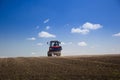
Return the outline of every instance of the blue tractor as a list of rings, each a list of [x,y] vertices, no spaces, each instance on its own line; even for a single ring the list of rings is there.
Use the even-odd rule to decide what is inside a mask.
[[[59,45],[62,43],[56,40],[53,41],[50,41],[49,48],[48,52],[47,53],[48,56],[54,56],[52,55],[60,56],[61,54],[62,47]],[[47,43],[48,45],[48,42]]]

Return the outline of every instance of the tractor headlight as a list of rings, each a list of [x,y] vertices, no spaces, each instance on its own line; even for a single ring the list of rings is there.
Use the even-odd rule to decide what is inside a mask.
[[[52,50],[52,48],[49,48],[49,50]]]

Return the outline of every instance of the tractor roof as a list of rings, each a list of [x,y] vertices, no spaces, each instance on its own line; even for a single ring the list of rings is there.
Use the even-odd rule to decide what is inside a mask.
[[[61,42],[57,40],[51,40],[53,41],[49,41],[52,42]]]
[[[57,40],[52,40],[52,42],[60,42]]]

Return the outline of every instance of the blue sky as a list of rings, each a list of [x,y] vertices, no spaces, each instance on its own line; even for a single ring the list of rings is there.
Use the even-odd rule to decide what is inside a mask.
[[[120,53],[120,1],[118,0],[0,0],[0,57],[9,56],[46,56],[47,50],[48,50],[48,46],[45,42],[52,40],[60,40],[62,43],[63,48],[62,55],[80,55],[101,54],[116,54]]]

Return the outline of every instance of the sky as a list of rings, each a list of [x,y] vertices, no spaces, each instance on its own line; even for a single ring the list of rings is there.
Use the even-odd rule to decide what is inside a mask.
[[[0,57],[6,57],[35,56],[46,56],[47,54],[48,49],[49,45],[46,43],[52,40],[57,40],[61,41],[61,45],[63,48],[62,52],[62,56],[77,55],[87,55],[108,54],[120,54],[120,1],[118,0],[0,0]]]

